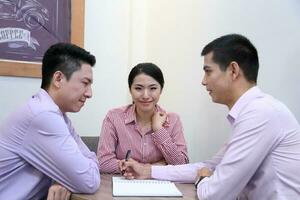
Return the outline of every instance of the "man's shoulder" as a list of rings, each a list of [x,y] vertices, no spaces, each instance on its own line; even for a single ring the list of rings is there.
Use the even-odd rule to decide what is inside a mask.
[[[14,126],[21,125],[29,126],[32,122],[32,121],[37,119],[39,118],[44,119],[46,118],[42,116],[48,115],[47,116],[51,115],[57,117],[62,118],[62,114],[59,109],[55,104],[50,104],[37,97],[36,95],[33,95],[24,103],[11,114],[9,118],[10,123],[14,124]],[[49,122],[45,121],[46,124],[51,122]]]
[[[33,97],[32,97],[24,103],[13,112],[1,126],[1,134],[4,134],[11,138],[15,137],[16,141],[23,138],[29,130],[35,129],[42,130],[46,127],[49,127],[54,125],[57,126],[57,122],[62,125],[64,122],[62,115],[57,112],[57,110],[42,105],[41,106],[42,102],[34,102]]]
[[[47,104],[39,99],[37,99],[35,95],[33,95],[17,108],[16,108],[14,112],[11,113],[9,118],[7,119],[14,123],[20,122],[21,123],[25,123],[26,121],[30,121],[42,113],[49,112],[57,112],[57,110],[55,107],[47,105]]]
[[[263,112],[275,112],[282,111],[286,109],[286,106],[281,102],[270,95],[266,94],[265,95],[257,98],[248,103],[248,104],[246,107],[246,109],[253,110],[255,110]]]
[[[42,95],[36,94],[38,95],[33,95],[26,103],[28,107],[32,113],[33,115],[37,115],[44,112],[49,112],[60,113],[59,107],[52,101],[53,100]]]
[[[292,116],[290,111],[289,110],[283,103],[271,96],[266,94],[267,95],[254,99],[248,103],[240,113],[240,117],[245,116],[249,116],[247,117],[253,116],[257,118],[257,119],[264,120],[262,119],[268,120],[277,119],[276,122],[279,119],[282,119],[286,117],[290,118]]]

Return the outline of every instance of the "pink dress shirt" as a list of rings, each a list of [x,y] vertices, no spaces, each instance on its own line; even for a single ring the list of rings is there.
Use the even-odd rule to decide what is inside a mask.
[[[119,173],[118,161],[124,159],[127,150],[131,149],[131,157],[141,163],[154,163],[164,159],[169,164],[183,164],[188,163],[187,149],[183,133],[182,125],[178,115],[174,113],[168,113],[168,124],[158,131],[154,132],[150,129],[146,134],[142,135],[136,121],[135,105],[129,105],[124,107],[114,109],[109,111],[103,122],[97,153],[100,164],[100,171],[106,173]],[[165,111],[157,105],[157,111]]]
[[[229,112],[228,119],[232,128],[232,133],[228,140],[220,151],[210,160],[198,163],[185,165],[160,167],[161,166],[152,166],[152,178],[165,179],[193,183],[196,178],[197,170],[203,167],[208,167],[213,171],[213,175],[202,180],[199,184],[197,189],[198,199],[203,200],[295,200],[300,199],[300,180],[299,176],[300,164],[300,128],[298,122],[288,108],[281,103],[270,96],[261,92],[257,87],[253,87],[241,96]]]
[[[8,200],[40,199],[46,195],[53,180],[63,185],[73,192],[86,193],[93,193],[98,189],[100,182],[100,177],[97,158],[95,154],[89,150],[75,131],[68,117],[58,109],[59,108],[45,90],[41,89],[38,93],[28,100],[27,103],[17,110],[0,128],[0,200]]]

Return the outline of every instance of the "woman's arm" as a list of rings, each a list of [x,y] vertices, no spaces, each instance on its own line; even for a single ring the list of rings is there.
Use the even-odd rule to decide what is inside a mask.
[[[163,125],[159,130],[155,130],[152,135],[152,138],[155,144],[161,152],[163,155],[167,163],[172,165],[185,164],[189,162],[189,160],[187,152],[187,148],[183,132],[183,129],[179,116],[173,113],[169,113],[167,117],[168,117],[168,122]]]

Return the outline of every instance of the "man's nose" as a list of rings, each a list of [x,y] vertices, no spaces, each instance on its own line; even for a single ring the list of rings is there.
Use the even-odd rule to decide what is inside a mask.
[[[90,85],[86,90],[85,95],[87,98],[91,98],[92,96],[92,89]]]
[[[204,76],[201,83],[203,86],[206,86],[207,83],[206,78],[205,76]]]

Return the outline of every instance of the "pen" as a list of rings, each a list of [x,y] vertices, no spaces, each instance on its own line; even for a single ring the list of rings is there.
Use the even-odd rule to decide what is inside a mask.
[[[125,162],[126,160],[127,162],[130,157],[131,150],[128,150],[125,156]],[[122,170],[121,172],[122,176],[125,172],[125,170]]]
[[[125,157],[125,161],[128,161],[129,157],[130,159],[131,150],[128,150]]]

